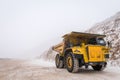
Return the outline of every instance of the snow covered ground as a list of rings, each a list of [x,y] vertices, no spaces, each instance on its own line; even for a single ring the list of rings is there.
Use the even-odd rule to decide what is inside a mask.
[[[104,71],[98,72],[100,71],[94,71],[91,69],[86,70],[84,69],[80,69],[79,73],[70,73],[65,69],[59,69],[55,68],[54,62],[50,61],[50,62],[42,60],[23,60],[7,59],[0,59],[0,80],[119,80],[120,78],[120,68],[112,67],[107,67]]]

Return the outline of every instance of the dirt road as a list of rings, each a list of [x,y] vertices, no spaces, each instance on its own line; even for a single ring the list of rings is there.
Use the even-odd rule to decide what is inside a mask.
[[[119,80],[120,78],[120,71],[118,72],[117,72],[118,70],[114,68],[108,68],[101,72],[95,71],[91,70],[93,69],[86,70],[82,69],[81,71],[81,68],[79,73],[69,73],[67,70],[63,69],[56,69],[55,66],[45,62],[42,63],[38,61],[36,62],[33,61],[35,60],[30,61],[22,60],[17,60],[13,59],[15,60],[7,59],[0,59],[0,80]],[[36,64],[37,63],[40,63],[38,64],[40,65]]]

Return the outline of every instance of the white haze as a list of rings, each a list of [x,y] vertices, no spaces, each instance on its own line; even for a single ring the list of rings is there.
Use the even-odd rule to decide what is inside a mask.
[[[86,30],[92,26],[95,23],[103,20],[119,11],[120,11],[120,0],[0,0],[0,57],[3,58],[33,58],[39,55],[51,46],[61,41],[61,36],[66,33],[73,31],[82,31]]]

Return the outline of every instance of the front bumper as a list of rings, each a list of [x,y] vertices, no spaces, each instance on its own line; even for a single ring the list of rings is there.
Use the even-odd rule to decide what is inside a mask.
[[[90,62],[87,64],[92,65],[107,65],[107,62]]]

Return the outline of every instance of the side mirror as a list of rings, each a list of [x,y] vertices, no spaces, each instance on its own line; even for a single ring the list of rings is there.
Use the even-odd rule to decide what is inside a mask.
[[[109,41],[107,41],[107,44],[109,48],[112,48],[112,43]]]

